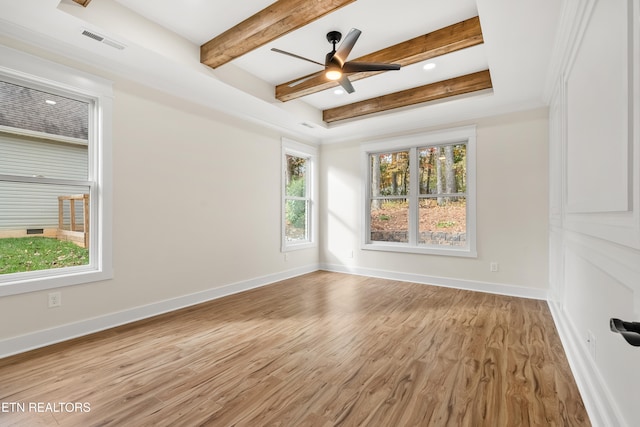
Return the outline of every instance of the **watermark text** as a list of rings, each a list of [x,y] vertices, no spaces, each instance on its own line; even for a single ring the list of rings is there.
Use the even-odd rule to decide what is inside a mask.
[[[0,402],[0,413],[86,413],[91,411],[91,404],[88,402]]]

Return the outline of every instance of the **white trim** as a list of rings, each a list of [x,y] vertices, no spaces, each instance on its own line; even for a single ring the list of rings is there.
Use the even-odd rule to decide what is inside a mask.
[[[7,339],[0,341],[0,359],[9,356],[83,336],[180,309],[256,288],[301,275],[313,272],[319,269],[317,264],[310,265],[233,283],[221,287],[183,296],[97,317],[55,327]]]
[[[547,73],[546,82],[543,91],[543,99],[546,103],[550,103],[559,82],[558,76],[562,76],[562,70],[566,69],[568,64],[572,59],[572,53],[574,45],[584,31],[584,27],[585,17],[590,15],[594,7],[596,0],[577,0],[572,1],[562,1],[560,17],[556,29],[557,33]]]
[[[333,272],[345,273],[415,283],[465,290],[483,292],[516,297],[541,300],[547,300],[547,289],[537,289],[508,284],[503,284],[462,279],[424,275],[420,274],[368,268],[335,264],[320,263],[320,269]]]
[[[112,266],[112,215],[111,211],[112,191],[112,153],[111,155],[113,90],[111,81],[16,50],[0,46],[0,55],[3,59],[0,73],[3,77],[29,86],[68,96],[72,96],[95,102],[95,107],[89,111],[94,115],[90,121],[89,170],[88,181],[81,184],[91,187],[90,207],[91,215],[90,221],[92,233],[90,244],[91,257],[89,266],[54,269],[3,275],[0,279],[0,297],[5,296],[109,279],[113,277]],[[98,156],[94,155],[94,150],[98,151]]]
[[[0,125],[0,132],[23,137],[34,138],[48,142],[62,143],[75,145],[88,146],[88,141],[84,139],[59,135],[51,134],[43,132]]]
[[[84,181],[68,179],[52,178],[33,176],[10,175],[0,174],[0,180],[7,182],[34,183],[39,184],[62,185],[74,186],[91,187],[92,183],[88,181]]]
[[[640,305],[640,294],[638,286],[638,249],[640,245],[640,198],[637,184],[640,180],[640,54],[640,3],[636,0],[624,0],[629,7],[628,25],[629,97],[627,102],[629,117],[628,165],[630,184],[631,212],[580,212],[579,206],[569,206],[568,181],[568,132],[569,96],[567,88],[575,62],[597,6],[605,5],[607,0],[574,0],[565,1],[559,27],[559,35],[550,70],[546,99],[550,99],[550,155],[556,154],[557,165],[549,170],[550,193],[554,199],[550,201],[549,278],[550,287],[548,304],[571,369],[593,427],[628,426],[634,421],[625,416],[616,397],[631,392],[611,370],[619,371],[609,366],[605,370],[598,366],[622,360],[606,355],[607,360],[592,356],[586,342],[585,332],[590,329],[596,332],[595,338],[610,333],[601,326],[597,331],[584,323],[585,318],[602,326],[607,317],[623,313],[613,312],[605,317],[606,307],[634,308],[637,316]],[[573,284],[574,292],[588,291],[580,276],[588,272],[581,269],[578,275],[567,268],[568,256],[576,257],[585,265],[589,265],[608,278],[600,285],[604,294],[612,284],[625,288],[625,295],[635,301],[595,300],[591,297],[567,294],[566,287]],[[572,298],[578,298],[580,307],[573,306],[576,314],[565,308]],[[603,310],[598,314],[587,311],[596,305]],[[615,344],[627,347],[621,338]],[[633,412],[633,408],[624,407],[627,414]]]
[[[3,59],[0,72],[11,74],[18,79],[29,80],[34,76],[41,76],[41,82],[47,90],[51,90],[50,85],[55,86],[64,92],[75,92],[79,94],[89,94],[90,99],[96,94],[112,97],[112,82],[107,79],[59,64],[21,51],[0,45],[0,55]]]
[[[431,255],[476,258],[477,258],[477,252],[463,247],[447,246],[444,245],[440,246],[419,245],[413,246],[408,243],[388,242],[376,242],[378,241],[370,243],[366,242],[362,243],[361,249],[368,250],[391,252],[413,253]]]
[[[476,125],[471,125],[442,130],[392,138],[361,145],[361,173],[365,179],[361,218],[361,249],[368,250],[414,253],[432,255],[477,258],[476,229],[476,207]],[[465,247],[425,245],[420,245],[415,242],[418,230],[414,230],[417,223],[416,213],[410,212],[409,236],[408,243],[380,242],[370,242],[370,216],[369,203],[371,190],[369,158],[370,154],[409,149],[412,160],[411,182],[414,186],[417,182],[417,176],[416,147],[453,145],[457,143],[466,145],[467,159],[466,172],[467,190],[465,195],[467,210],[466,214],[467,238]],[[402,197],[417,207],[416,201],[421,197],[414,190],[413,194]]]
[[[355,267],[349,267],[332,264],[311,264],[305,266],[255,278],[232,283],[218,288],[203,291],[122,311],[59,326],[7,339],[0,341],[0,359],[6,357],[119,326],[220,298],[320,270],[373,277],[459,289],[484,292],[517,297],[542,300],[546,299],[546,291],[512,285],[473,281],[467,280]]]
[[[363,151],[372,153],[393,150],[408,149],[415,146],[426,146],[449,145],[458,142],[463,142],[468,140],[471,135],[475,138],[476,132],[476,125],[470,125],[435,131],[427,132],[395,137],[364,144],[361,147]]]
[[[319,169],[317,165],[318,161],[317,148],[313,146],[300,143],[283,137],[281,141],[281,157],[282,161],[281,170],[281,253],[310,248],[317,247],[318,225],[318,204],[317,200],[319,193],[318,173]],[[290,242],[286,240],[285,232],[286,228],[285,203],[286,203],[286,155],[291,155],[308,159],[307,164],[307,177],[306,181],[308,197],[298,199],[308,201],[309,205],[308,210],[307,224],[308,240],[297,242]]]
[[[591,423],[595,427],[601,426],[605,427],[612,426],[627,427],[626,421],[618,416],[621,412],[615,403],[613,397],[593,360],[587,353],[578,338],[580,335],[560,306],[552,301],[547,302],[566,355]]]
[[[568,151],[569,147],[568,122],[569,97],[568,88],[574,66],[597,6],[602,0],[587,0],[574,17],[575,34],[573,39],[567,42],[568,59],[564,65],[564,71],[561,75],[558,95],[563,108],[562,114],[563,128],[561,143],[564,154],[562,176],[562,186],[563,222],[565,229],[615,242],[636,249],[640,249],[640,190],[637,183],[640,179],[640,96],[640,45],[637,41],[640,34],[640,8],[637,1],[627,0],[628,12],[627,42],[628,46],[628,95],[627,104],[628,130],[627,147],[628,157],[627,171],[628,193],[628,206],[626,210],[612,211],[592,211],[581,203],[571,201],[568,189],[569,176]]]

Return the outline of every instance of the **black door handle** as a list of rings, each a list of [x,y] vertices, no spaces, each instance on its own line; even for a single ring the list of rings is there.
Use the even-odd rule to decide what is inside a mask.
[[[633,346],[640,346],[640,322],[628,322],[615,318],[610,318],[610,327],[611,331],[619,333],[624,337],[627,342]]]

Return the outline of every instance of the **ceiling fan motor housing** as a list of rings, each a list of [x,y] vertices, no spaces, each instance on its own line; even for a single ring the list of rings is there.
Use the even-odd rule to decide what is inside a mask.
[[[329,42],[332,43],[333,47],[332,51],[326,54],[325,61],[325,67],[330,68],[342,68],[343,63],[339,59],[335,57],[336,49],[336,45],[342,38],[341,32],[337,31],[332,31],[328,33],[326,37]]]
[[[334,49],[336,44],[341,41],[342,36],[341,32],[337,31],[332,31],[328,33],[327,34],[327,40],[334,45]]]

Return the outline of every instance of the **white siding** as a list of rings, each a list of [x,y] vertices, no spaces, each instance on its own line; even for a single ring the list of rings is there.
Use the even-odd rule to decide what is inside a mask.
[[[81,144],[72,144],[26,138],[4,134],[0,134],[0,174],[31,176],[42,176],[48,178],[55,178],[77,180],[87,180],[87,145]]]
[[[51,142],[1,134],[0,139],[0,174],[31,176],[77,180],[87,180],[87,145]],[[64,195],[88,193],[89,187],[9,182],[0,182],[0,230],[18,230],[30,228],[56,228],[58,223],[58,195]],[[77,208],[77,219],[81,221],[82,209]],[[64,216],[68,218],[68,211]]]

